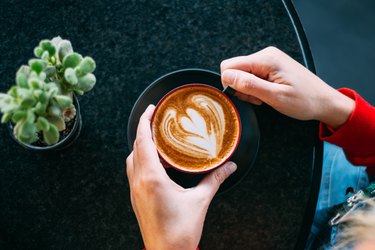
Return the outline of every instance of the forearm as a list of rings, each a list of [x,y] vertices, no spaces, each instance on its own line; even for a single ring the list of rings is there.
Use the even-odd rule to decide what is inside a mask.
[[[321,124],[320,129],[320,138],[324,140],[342,147],[344,150],[349,161],[350,161],[355,165],[361,165],[368,166],[368,173],[375,174],[375,108],[368,103],[355,92],[348,89],[340,89],[339,91],[349,98],[353,100],[355,104],[353,112],[349,116],[346,121],[337,128],[333,130],[324,124]],[[330,126],[332,125],[326,123]]]
[[[318,120],[327,125],[334,130],[336,130],[344,124],[349,118],[353,112],[355,107],[355,101],[351,98],[336,90],[332,89],[332,91],[327,91],[322,99],[318,117]]]
[[[176,223],[172,222],[161,225],[152,223],[148,220],[139,220],[139,223],[143,240],[145,245],[146,250],[173,250],[177,249],[184,250],[196,250],[201,236],[202,232],[204,217],[198,219],[199,223],[194,223],[194,222],[190,213],[186,212],[182,215],[178,215],[176,217],[174,212],[170,212],[170,216],[173,216],[175,220],[181,223]],[[195,210],[198,214],[203,207],[203,206]],[[165,205],[162,207],[166,208],[169,206]],[[159,213],[157,216],[163,217]],[[182,202],[178,203],[182,205]],[[203,209],[205,211],[208,209]]]

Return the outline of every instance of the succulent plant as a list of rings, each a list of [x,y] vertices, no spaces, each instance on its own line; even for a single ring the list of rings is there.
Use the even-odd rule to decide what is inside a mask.
[[[74,51],[70,42],[59,37],[56,37],[51,40],[42,40],[34,50],[35,58],[29,60],[28,65],[24,65],[20,67],[16,74],[16,85],[12,86],[7,93],[0,93],[0,110],[2,114],[1,122],[4,123],[11,121],[14,125],[13,132],[16,139],[25,144],[31,144],[40,139],[49,145],[56,144],[59,140],[60,135],[59,132],[65,130],[67,122],[75,118],[76,111],[73,102],[73,92],[81,95],[93,88],[96,82],[95,74],[91,73],[95,70],[96,65],[94,60],[90,57],[85,57]]]

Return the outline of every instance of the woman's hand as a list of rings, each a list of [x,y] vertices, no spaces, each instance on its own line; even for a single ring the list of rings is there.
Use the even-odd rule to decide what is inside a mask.
[[[258,105],[264,102],[271,106],[280,112],[291,117],[302,120],[308,120],[315,119],[327,124],[333,128],[337,128],[343,124],[347,120],[354,109],[355,104],[353,100],[337,91],[328,85],[318,77],[283,52],[271,46],[256,53],[246,56],[235,57],[224,61],[221,64],[222,81],[224,86],[229,85],[238,92],[236,94],[239,99]]]
[[[131,200],[134,211],[137,218],[145,245],[147,250],[158,249],[168,250],[169,249],[196,249],[200,240],[202,232],[205,217],[210,203],[222,182],[236,170],[236,165],[232,162],[228,162],[221,167],[208,174],[196,187],[185,189],[178,185],[170,179],[160,162],[156,148],[152,138],[150,126],[150,121],[155,107],[150,105],[140,119],[133,151],[128,157],[126,161]]]

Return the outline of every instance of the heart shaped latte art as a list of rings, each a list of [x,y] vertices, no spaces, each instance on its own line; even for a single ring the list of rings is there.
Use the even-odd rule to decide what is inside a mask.
[[[190,96],[188,101],[183,103],[184,107],[172,106],[166,108],[164,115],[161,121],[161,129],[166,141],[178,151],[195,158],[212,159],[217,157],[222,148],[223,140],[225,132],[225,119],[223,109],[219,103],[205,95],[195,94]]]

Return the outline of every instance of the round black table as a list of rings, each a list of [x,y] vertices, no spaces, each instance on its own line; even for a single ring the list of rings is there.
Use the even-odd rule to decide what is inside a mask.
[[[314,72],[314,67],[306,39],[291,2],[278,0],[264,1],[190,1],[186,0],[120,1],[109,0],[95,1],[34,1],[6,0],[0,2],[0,92],[6,91],[14,82],[14,77],[19,66],[33,56],[33,49],[41,39],[53,37],[59,35],[71,41],[76,51],[93,57],[97,63],[97,85],[91,92],[80,98],[83,123],[81,135],[71,147],[62,151],[42,154],[28,151],[16,144],[10,137],[5,126],[0,126],[0,249],[140,249],[143,245],[136,219],[131,207],[128,184],[125,171],[125,158],[129,153],[126,136],[129,113],[138,96],[154,80],[165,73],[184,68],[201,68],[217,72],[221,61],[234,56],[252,53],[270,45],[277,46]],[[314,212],[320,180],[322,146],[317,137],[317,122],[311,121],[303,122],[285,117],[266,105],[255,108],[261,135],[258,157],[251,171],[232,189],[214,198],[209,209],[200,245],[201,249],[303,249]]]

